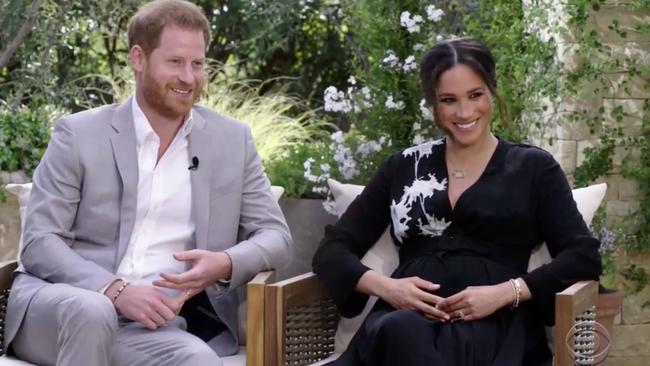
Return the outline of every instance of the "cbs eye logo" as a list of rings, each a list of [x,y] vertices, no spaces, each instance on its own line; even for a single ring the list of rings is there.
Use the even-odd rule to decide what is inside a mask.
[[[589,365],[593,366],[603,364],[610,350],[610,335],[607,329],[601,324],[593,320],[579,321],[570,329],[565,339],[565,345],[574,359],[575,365]]]

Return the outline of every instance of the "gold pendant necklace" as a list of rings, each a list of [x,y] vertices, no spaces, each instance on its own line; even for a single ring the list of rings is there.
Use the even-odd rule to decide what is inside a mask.
[[[455,179],[464,179],[466,175],[465,171],[460,169],[454,169],[452,172],[452,177]]]
[[[451,173],[451,177],[455,179],[464,179],[467,175],[466,169],[461,169],[454,167],[457,165],[452,158],[451,154],[447,154],[447,158],[449,161],[449,165],[448,163]]]

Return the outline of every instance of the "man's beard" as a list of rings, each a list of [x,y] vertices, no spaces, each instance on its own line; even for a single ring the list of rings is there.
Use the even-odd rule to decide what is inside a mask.
[[[161,84],[149,75],[150,74],[145,71],[142,90],[144,99],[148,105],[158,113],[166,118],[175,119],[186,116],[189,112],[194,104],[200,97],[203,85],[196,83],[192,86],[188,85],[179,85],[177,89],[192,89],[192,97],[185,101],[173,97],[171,88]]]

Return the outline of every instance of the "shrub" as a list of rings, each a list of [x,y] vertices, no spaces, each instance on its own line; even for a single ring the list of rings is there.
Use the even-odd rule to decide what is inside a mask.
[[[47,105],[29,108],[24,107],[15,112],[5,109],[0,109],[0,171],[9,171],[23,170],[30,176],[40,160],[47,146],[53,122],[62,115],[64,111]]]

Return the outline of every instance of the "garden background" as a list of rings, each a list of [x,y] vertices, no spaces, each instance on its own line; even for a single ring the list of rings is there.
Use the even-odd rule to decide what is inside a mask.
[[[480,37],[492,48],[496,58],[499,88],[509,110],[497,112],[493,126],[501,138],[538,144],[555,154],[574,188],[607,181],[609,189],[591,230],[601,238],[605,271],[601,283],[626,291],[623,312],[617,320],[609,365],[647,365],[650,358],[650,68],[650,0],[615,1],[611,0],[439,0],[195,0],[209,17],[214,38],[208,49],[210,80],[202,103],[250,124],[271,182],[286,188],[286,199],[320,198],[328,208],[326,178],[364,184],[379,162],[396,150],[439,136],[423,103],[418,84],[418,63],[426,50],[438,40],[466,36]],[[27,182],[46,147],[52,125],[61,115],[126,99],[133,89],[125,32],[128,19],[143,0],[0,0],[0,183]],[[0,261],[15,258],[20,226],[16,200],[0,188]]]

